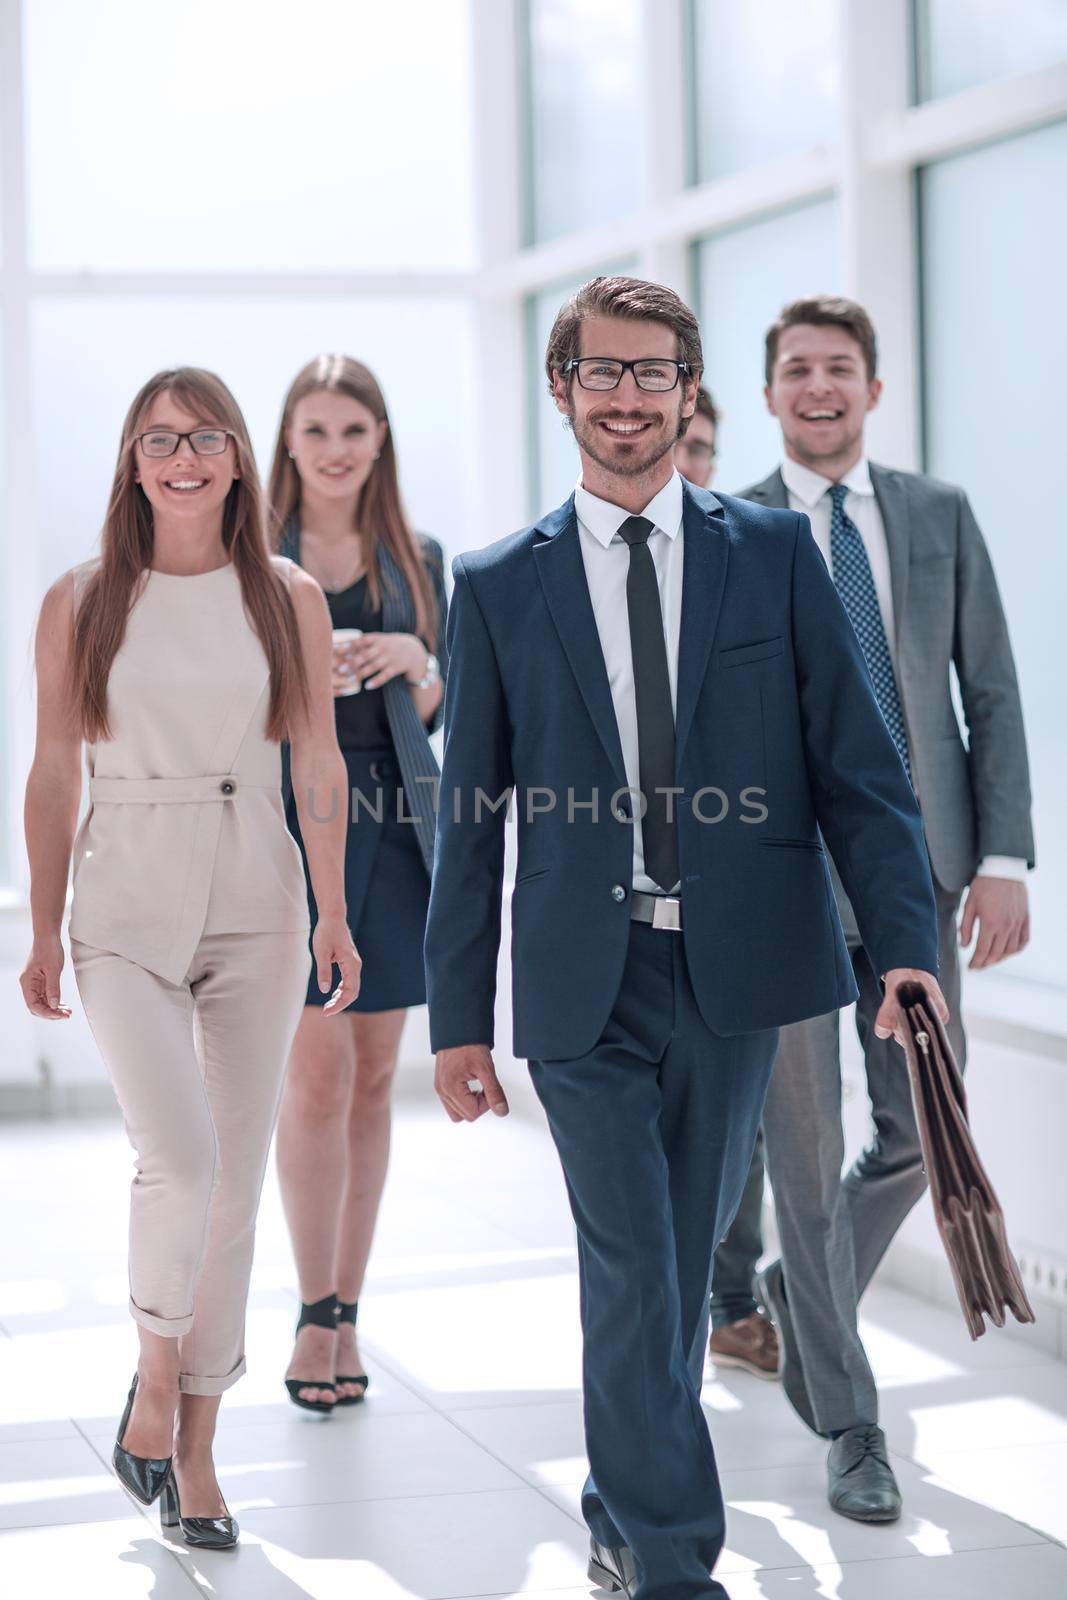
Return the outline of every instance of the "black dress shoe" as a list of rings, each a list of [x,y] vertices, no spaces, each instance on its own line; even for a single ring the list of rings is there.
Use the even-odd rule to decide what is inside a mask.
[[[614,1548],[599,1544],[595,1539],[591,1539],[588,1579],[606,1592],[612,1593],[623,1592],[630,1600],[638,1584],[632,1552],[625,1546]]]
[[[828,1458],[829,1502],[833,1509],[854,1520],[875,1523],[891,1522],[899,1518],[902,1508],[902,1497],[889,1462],[884,1432],[876,1425],[860,1425],[845,1431],[832,1443]]]
[[[787,1397],[799,1417],[816,1434],[820,1433],[805,1380],[787,1302],[781,1261],[775,1261],[756,1276],[755,1286],[764,1306],[777,1326],[780,1346],[780,1370],[782,1386]]]
[[[172,1472],[166,1481],[160,1507],[161,1526],[167,1529],[179,1527],[186,1543],[194,1548],[219,1550],[233,1548],[238,1543],[239,1529],[236,1520],[227,1515],[216,1517],[182,1517],[177,1485]]]
[[[144,1505],[151,1505],[160,1494],[171,1472],[172,1458],[143,1458],[123,1449],[122,1441],[131,1414],[139,1376],[135,1373],[124,1412],[120,1421],[113,1456],[113,1465],[116,1473],[125,1488]]]

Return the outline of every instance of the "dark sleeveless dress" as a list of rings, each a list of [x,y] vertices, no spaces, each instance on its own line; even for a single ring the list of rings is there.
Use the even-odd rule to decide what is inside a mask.
[[[371,1013],[420,1005],[426,1002],[423,950],[430,881],[412,824],[399,819],[411,816],[386,713],[384,688],[363,689],[356,695],[335,697],[338,740],[348,770],[349,812],[344,875],[348,923],[362,962],[361,991],[346,1010]],[[366,575],[343,591],[325,593],[334,629],[358,628],[365,632],[382,631],[382,612],[370,610]],[[289,828],[300,848],[305,872],[312,933],[317,923],[317,911],[291,783],[286,784],[286,815]],[[312,959],[305,1004],[324,1006],[341,977],[335,966],[329,991],[320,992]],[[293,559],[300,560],[298,539]]]

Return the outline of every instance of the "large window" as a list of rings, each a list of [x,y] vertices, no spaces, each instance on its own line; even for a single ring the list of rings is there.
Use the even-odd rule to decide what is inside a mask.
[[[792,156],[817,143],[837,137],[838,68],[835,42],[836,0],[761,0],[755,5],[732,0],[689,0],[692,113],[690,180],[700,183],[772,159]]]
[[[1062,671],[1062,602],[1067,593],[1067,547],[1056,476],[1062,455],[1064,374],[1067,369],[1067,334],[1060,308],[1067,226],[1062,208],[1048,201],[1063,189],[1067,165],[1067,122],[935,164],[922,173],[921,190],[924,249],[924,360],[929,471],[966,488],[990,547],[1009,620],[1023,694],[1032,769],[1040,872],[1033,879],[1035,942],[1011,964],[1015,972],[1061,985],[1067,943],[1067,834],[1063,796],[1067,795],[1067,739],[1064,735]]]
[[[839,290],[840,259],[836,203],[826,200],[760,220],[703,241],[697,247],[698,304],[704,350],[706,384],[723,414],[719,429],[716,486],[732,494],[764,477],[781,458],[778,423],[768,414],[764,398],[764,334],[785,303],[806,294]]]
[[[9,708],[11,703],[7,685],[9,656],[4,612],[0,601],[0,900],[11,878],[9,795],[8,777],[10,772]],[[0,486],[6,481],[7,426],[4,411],[5,386],[4,381],[4,355],[3,328],[0,326]],[[7,549],[7,505],[5,497],[0,493],[0,552]]]
[[[324,270],[470,266],[473,261],[468,0],[409,0],[395,8],[370,0],[302,0],[297,9],[278,0],[184,0],[179,10],[130,5],[129,0],[46,0],[24,5],[31,263],[38,269],[111,271]]]
[[[915,0],[917,89],[919,100],[935,99],[1018,73],[1046,66],[1067,56],[1067,4],[1062,0],[1014,0],[1009,8],[1000,0]]]
[[[637,208],[642,192],[641,131],[645,112],[640,77],[639,0],[524,0],[526,75],[527,212],[525,227],[528,243],[552,239],[571,230],[591,228]]]
[[[404,493],[416,523],[455,550],[472,521],[467,477],[474,443],[468,306],[458,301],[365,297],[253,298],[96,296],[91,302],[74,296],[41,298],[33,312],[33,350],[37,425],[42,584],[92,552],[105,510],[122,420],[132,396],[151,373],[180,361],[215,368],[233,390],[249,425],[262,475],[267,475],[285,390],[298,369],[322,350],[342,349],[371,365],[383,386],[395,433]]]
[[[475,81],[472,0],[410,0],[401,8],[372,0],[305,0],[296,10],[279,0],[188,0],[176,14],[117,0],[7,0],[0,10],[0,370],[8,347],[7,389],[0,390],[0,533],[6,553],[0,621],[0,895],[27,882],[18,801],[33,752],[32,633],[41,595],[58,574],[97,551],[123,417],[136,390],[156,369],[183,364],[208,366],[231,386],[249,423],[261,472],[266,473],[285,389],[298,368],[321,351],[345,351],[367,362],[382,381],[396,433],[404,495],[415,525],[439,537],[449,553],[477,541],[478,391],[474,375],[477,304],[470,281],[477,264],[474,146]]]

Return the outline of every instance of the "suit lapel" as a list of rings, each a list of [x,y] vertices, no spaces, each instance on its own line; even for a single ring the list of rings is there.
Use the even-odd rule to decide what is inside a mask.
[[[714,496],[705,492],[699,500],[688,488],[683,488],[683,588],[676,699],[676,767],[678,771],[705,675],[723,598],[728,560],[728,542],[724,510]]]
[[[910,514],[905,483],[896,472],[871,464],[870,471],[872,485],[882,518],[888,547],[894,616],[894,630],[898,656],[899,652],[903,618],[905,617],[910,554],[911,527]]]
[[[573,497],[538,524],[538,531],[548,536],[534,547],[535,564],[552,618],[591,718],[622,788],[627,782],[618,727],[610,687],[582,559]]]

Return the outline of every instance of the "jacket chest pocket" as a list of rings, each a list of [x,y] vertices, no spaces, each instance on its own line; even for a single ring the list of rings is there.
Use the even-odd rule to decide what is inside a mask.
[[[781,635],[766,640],[718,651],[718,664],[721,669],[728,669],[750,665],[777,657],[784,652],[784,643]]]

